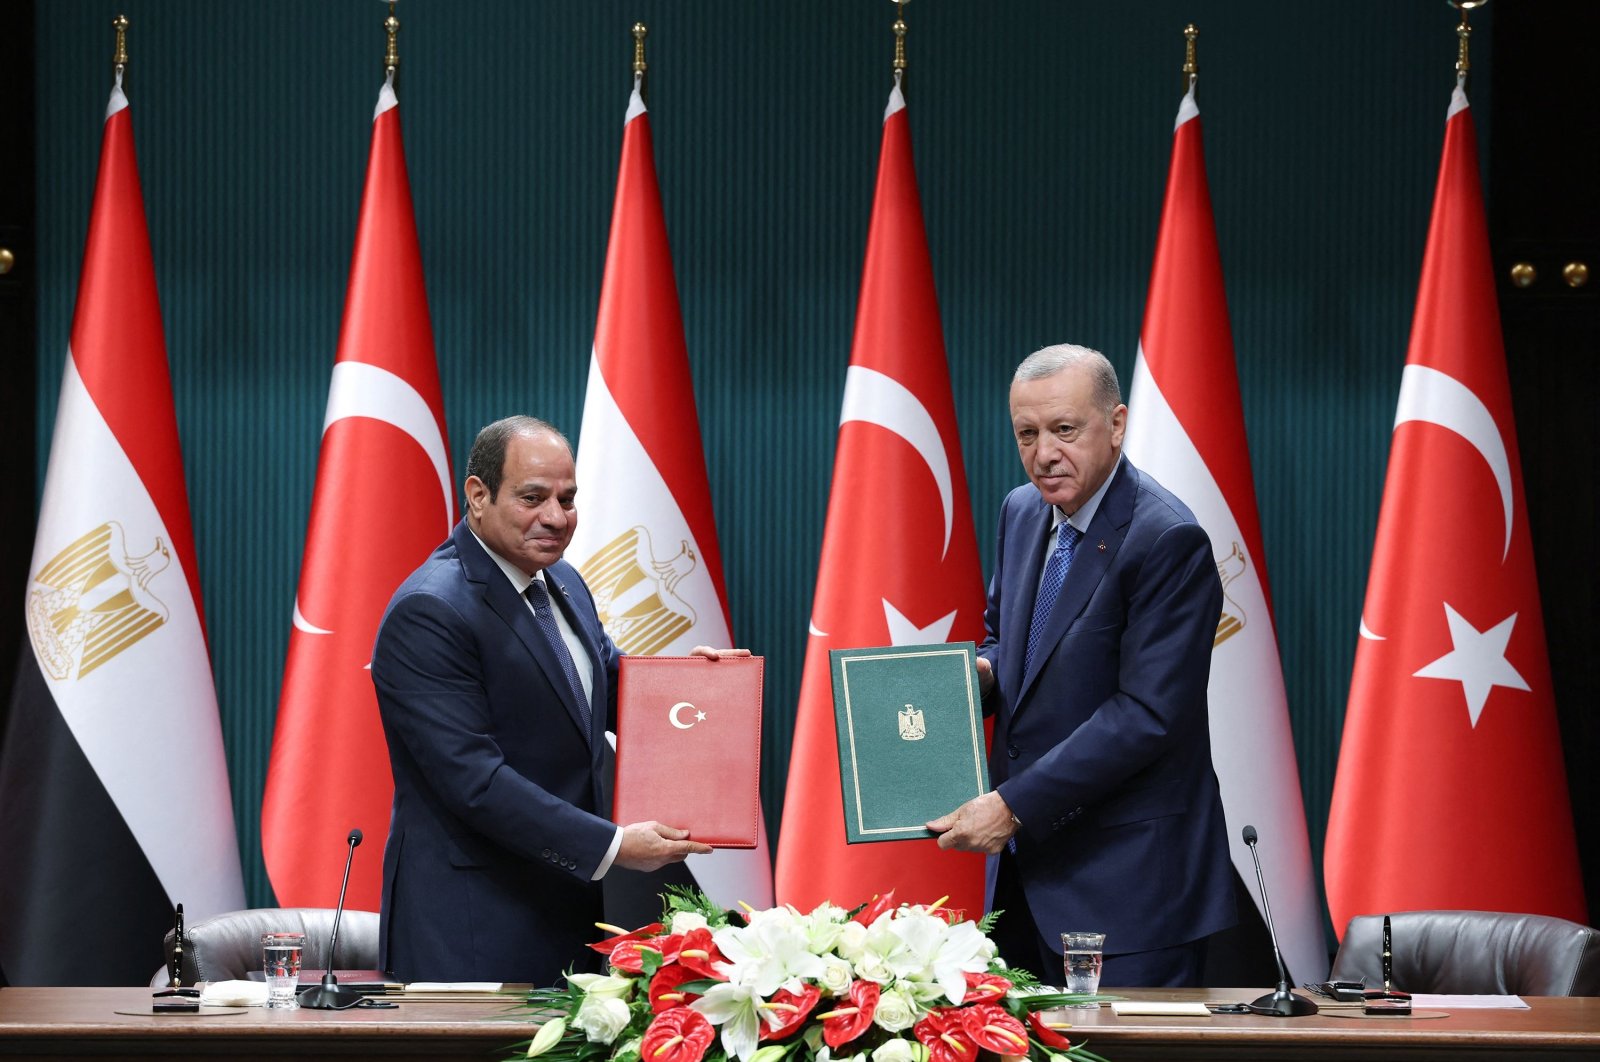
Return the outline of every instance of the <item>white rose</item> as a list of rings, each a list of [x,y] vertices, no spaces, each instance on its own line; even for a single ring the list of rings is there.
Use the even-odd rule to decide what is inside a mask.
[[[696,929],[709,928],[706,918],[698,912],[686,911],[680,911],[673,914],[668,931],[672,934],[684,934]]]
[[[913,1026],[917,1022],[918,1009],[905,993],[896,988],[882,992],[873,1019],[875,1025],[889,1032],[900,1032]]]
[[[854,965],[856,977],[887,985],[895,979],[895,974],[883,955],[868,950],[856,959]]]
[[[871,1052],[872,1062],[914,1062],[914,1053],[910,1042],[900,1038],[895,1038],[887,1041]]]
[[[854,961],[859,958],[864,948],[867,931],[865,926],[855,922],[848,922],[843,925],[838,939],[835,944],[835,950],[839,956],[850,961]]]
[[[627,1004],[620,999],[613,997],[588,995],[584,1000],[574,1019],[574,1024],[585,1033],[589,1041],[608,1045],[629,1025],[630,1013]]]
[[[851,963],[832,955],[824,955],[823,960],[823,967],[821,975],[818,979],[819,986],[828,994],[841,998],[845,996],[853,979]]]

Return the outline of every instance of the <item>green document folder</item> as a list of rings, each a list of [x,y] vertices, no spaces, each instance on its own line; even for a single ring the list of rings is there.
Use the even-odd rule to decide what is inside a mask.
[[[830,653],[847,843],[928,838],[933,835],[923,825],[989,790],[974,642],[836,650]]]

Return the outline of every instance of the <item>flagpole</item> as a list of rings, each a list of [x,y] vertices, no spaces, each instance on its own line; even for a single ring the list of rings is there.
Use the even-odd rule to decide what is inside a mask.
[[[1458,38],[1458,56],[1455,68],[1457,73],[1457,83],[1464,91],[1470,67],[1469,52],[1471,29],[1469,22],[1469,13],[1474,9],[1485,5],[1489,0],[1448,0],[1449,4],[1460,11],[1460,21],[1455,30],[1455,34]]]
[[[130,24],[128,18],[124,14],[119,14],[112,20],[115,31],[115,50],[113,59],[114,75],[119,85],[122,81],[128,61],[128,56],[126,48],[126,33]]]
[[[647,26],[641,22],[636,22],[632,28],[632,35],[634,39],[633,70],[635,85],[640,94],[641,99],[644,99],[644,80],[647,67],[645,56],[645,39],[648,32]]]
[[[897,16],[892,28],[896,36],[895,49],[895,57],[892,65],[896,84],[903,87],[904,78],[907,70],[907,63],[905,49],[905,39],[907,27],[903,17],[904,4],[910,0],[892,0],[897,6]]]
[[[1182,70],[1184,76],[1183,89],[1186,92],[1193,90],[1197,81],[1198,70],[1197,49],[1197,39],[1200,33],[1194,23],[1190,23],[1185,26],[1183,33],[1185,40],[1185,60]]]
[[[387,39],[384,64],[387,79],[392,88],[396,79],[399,62],[397,43],[397,37],[400,23],[395,14],[396,6],[394,0],[389,0],[389,12],[384,21]]]

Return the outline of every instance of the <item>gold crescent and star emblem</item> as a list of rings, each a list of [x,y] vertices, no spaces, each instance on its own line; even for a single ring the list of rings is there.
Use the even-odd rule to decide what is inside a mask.
[[[692,728],[696,723],[707,720],[706,712],[698,709],[690,702],[677,702],[669,709],[668,714],[671,725],[680,730],[686,730]],[[693,712],[693,718],[688,722],[684,722],[679,714],[685,710]]]

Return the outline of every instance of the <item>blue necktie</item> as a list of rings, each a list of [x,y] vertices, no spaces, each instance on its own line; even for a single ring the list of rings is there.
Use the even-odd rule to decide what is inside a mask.
[[[1064,519],[1058,526],[1058,543],[1047,561],[1037,596],[1030,624],[1024,662],[1024,675],[1028,673],[1045,626],[1063,587],[1076,547],[1082,533]]]
[[[525,593],[533,609],[537,624],[547,643],[559,662],[579,707],[586,742],[591,728],[591,710],[569,650],[552,610],[552,605],[547,589],[542,581],[535,579]]]

